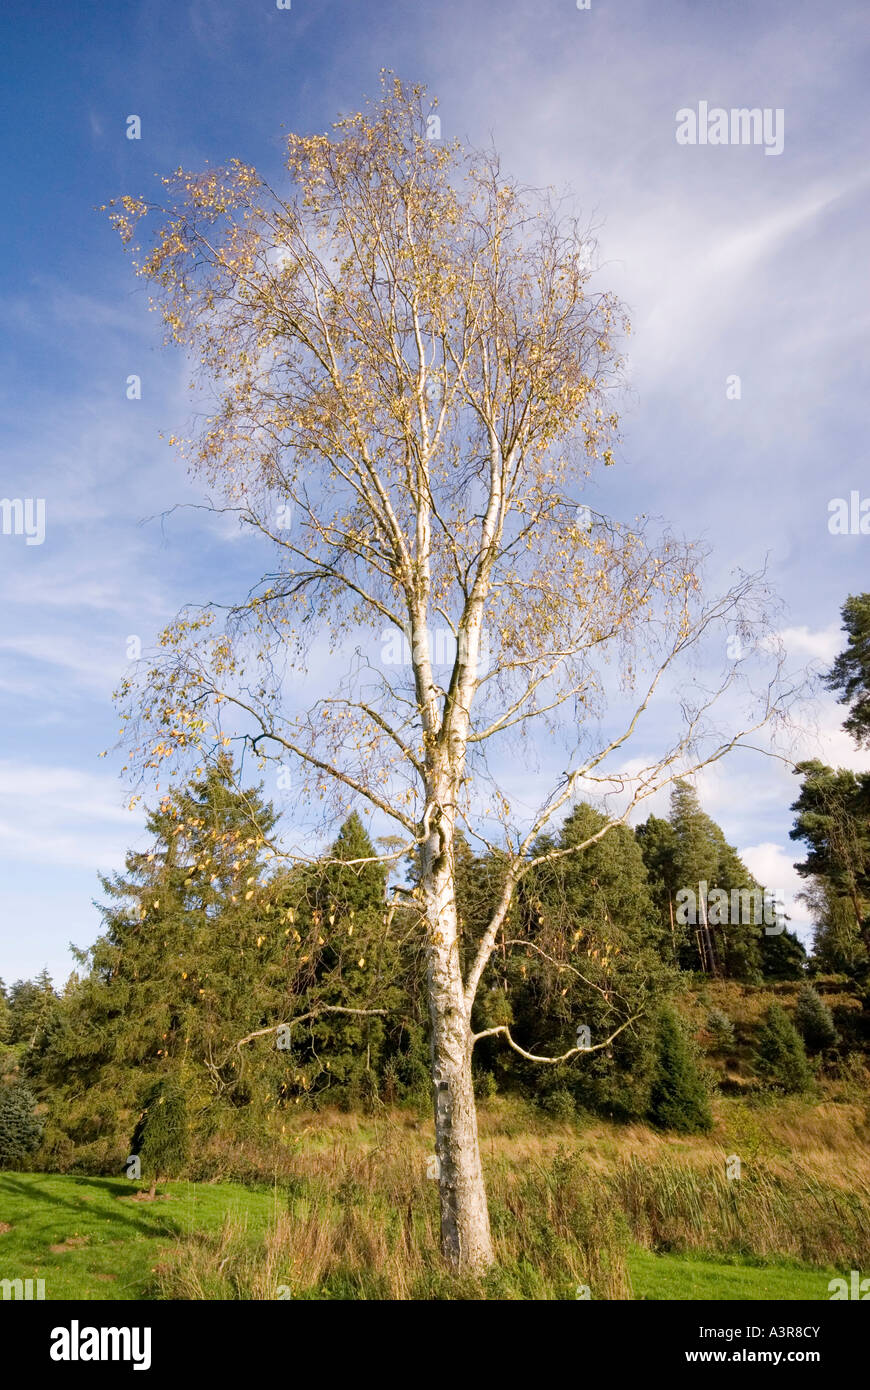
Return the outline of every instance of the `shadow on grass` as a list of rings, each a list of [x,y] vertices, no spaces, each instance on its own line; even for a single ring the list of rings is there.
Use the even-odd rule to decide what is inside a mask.
[[[8,1173],[0,1175],[7,1190],[26,1199],[36,1198],[56,1208],[66,1208],[81,1216],[88,1213],[88,1207],[83,1210],[78,1203],[41,1188],[38,1179],[34,1181],[23,1181]],[[143,1220],[147,1213],[143,1211],[138,1219],[129,1208],[118,1206],[111,1213],[109,1219],[130,1227],[148,1236],[171,1235],[177,1232],[172,1222]],[[109,1192],[115,1198],[132,1196],[129,1185],[123,1180],[101,1179],[77,1177],[76,1182],[82,1186],[94,1188],[103,1193]],[[148,1203],[149,1212],[153,1210],[155,1216],[172,1215]]]

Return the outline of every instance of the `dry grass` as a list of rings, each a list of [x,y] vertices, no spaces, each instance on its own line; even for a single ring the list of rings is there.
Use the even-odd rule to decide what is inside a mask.
[[[740,1180],[729,1180],[721,1162],[703,1167],[667,1162],[649,1166],[633,1158],[618,1168],[613,1186],[636,1240],[651,1249],[672,1251],[707,1250],[760,1258],[793,1258],[808,1264],[824,1266],[858,1261],[860,1268],[870,1257],[870,1187],[865,1183],[853,1184],[850,1190],[828,1184],[806,1165],[793,1164],[787,1176],[757,1162],[744,1167]]]
[[[597,1298],[630,1298],[627,1264],[628,1234],[624,1221],[607,1206],[583,1164],[563,1152],[547,1165],[498,1166],[487,1175],[498,1269],[485,1280],[449,1278],[440,1261],[437,1193],[412,1152],[399,1146],[370,1153],[334,1153],[312,1174],[310,1154],[303,1168],[276,1196],[275,1213],[263,1240],[238,1221],[228,1221],[217,1239],[198,1234],[180,1241],[167,1259],[159,1281],[160,1297],[179,1299],[274,1299],[285,1288],[288,1296],[391,1299],[576,1297],[577,1285],[587,1284]]]
[[[483,1281],[448,1279],[439,1259],[437,1192],[424,1173],[432,1132],[418,1117],[393,1109],[374,1117],[337,1113],[299,1119],[274,1141],[274,1212],[266,1236],[237,1222],[228,1223],[219,1236],[195,1235],[178,1242],[159,1277],[161,1297],[274,1299],[281,1285],[295,1298],[569,1298],[585,1283],[597,1298],[631,1297],[627,1255],[631,1241],[654,1250],[713,1252],[766,1260],[793,1259],[819,1266],[863,1267],[870,1262],[870,1169],[864,1107],[784,1101],[774,1106],[727,1099],[718,1103],[715,1132],[700,1139],[662,1135],[641,1124],[618,1126],[603,1121],[556,1125],[523,1105],[500,1099],[481,1110],[482,1143],[499,1269]],[[201,1157],[202,1166],[236,1178],[257,1167],[263,1180],[263,1140],[253,1152],[237,1145],[230,1156],[219,1146]],[[726,1154],[740,1155],[743,1176],[730,1182],[725,1173]]]

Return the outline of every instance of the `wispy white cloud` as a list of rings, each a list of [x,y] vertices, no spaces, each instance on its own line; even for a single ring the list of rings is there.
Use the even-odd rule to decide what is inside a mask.
[[[109,774],[87,773],[72,767],[5,761],[0,764],[0,803],[5,809],[0,815],[0,859],[36,861],[45,865],[73,865],[95,872],[97,867],[121,864],[125,849],[141,830],[141,813],[127,809],[119,782]]]
[[[80,126],[92,187],[142,189],[142,154],[150,172],[242,154],[273,170],[280,149],[277,119],[317,131],[376,91],[381,66],[428,80],[439,98],[445,138],[494,139],[506,169],[531,184],[570,188],[576,210],[600,224],[601,264],[595,284],[622,294],[632,312],[632,376],[621,465],[595,481],[597,501],[615,514],[661,513],[686,533],[709,538],[719,575],[771,553],[771,577],[792,605],[784,636],[791,666],[827,667],[841,644],[836,611],[846,594],[867,586],[862,542],[837,544],[826,535],[825,500],[867,467],[863,409],[866,356],[856,346],[870,323],[870,307],[860,289],[869,187],[863,155],[870,132],[856,61],[867,30],[864,4],[844,3],[833,16],[808,1],[764,7],[669,7],[638,0],[580,11],[567,0],[470,6],[462,0],[410,7],[388,1],[335,27],[333,7],[243,10],[228,3],[155,1],[129,30],[121,90],[152,95],[147,141],[110,148],[119,74],[103,72]],[[118,786],[86,771],[91,746],[104,747],[109,693],[126,663],[125,637],[135,631],[146,649],[163,620],[188,601],[246,593],[258,566],[234,520],[186,514],[139,526],[175,502],[201,498],[158,434],[183,433],[199,406],[182,356],[158,353],[161,331],[127,265],[106,255],[93,275],[94,242],[84,247],[80,279],[44,269],[62,209],[50,204],[22,274],[0,300],[0,323],[35,362],[23,401],[9,389],[0,403],[7,440],[4,493],[47,497],[47,542],[24,557],[1,547],[4,707],[17,703],[21,718],[7,720],[6,747],[12,759],[0,845],[31,864],[50,842],[58,863],[92,869],[119,854],[136,820],[117,819]],[[797,783],[786,763],[739,754],[698,778],[703,805],[756,863],[784,874],[796,851],[787,838]],[[752,149],[680,149],[673,140],[675,111],[702,98],[726,105],[768,105],[786,109],[786,150],[776,159]],[[496,765],[521,819],[539,805],[566,764],[560,748],[542,738],[525,766],[507,749]],[[800,713],[805,727],[790,754],[867,767],[840,728],[844,710],[827,694]],[[58,790],[15,760],[23,725],[71,731]],[[645,726],[625,768],[636,770],[666,748],[679,692]],[[288,682],[290,701],[314,698],[339,672],[335,657],[317,647],[303,691]],[[54,931],[55,906],[30,904],[40,932]],[[725,401],[725,372],[742,374],[742,403]],[[142,376],[143,400],[124,399],[129,373]],[[666,813],[666,790],[643,808]],[[86,901],[85,878],[75,878],[76,904]]]
[[[794,867],[794,862],[802,857],[799,846],[791,845],[789,849],[773,842],[765,842],[755,845],[745,846],[739,850],[741,858],[756,880],[770,891],[782,894],[783,909],[789,918],[788,929],[796,932],[806,946],[811,944],[811,922],[805,905],[797,900],[797,895],[807,886]]]
[[[93,635],[68,636],[60,634],[50,635],[43,632],[0,638],[0,649],[21,659],[24,664],[59,669],[77,685],[107,698],[126,666],[124,649],[121,640],[117,644],[117,656],[110,654],[109,644],[104,641],[95,641]],[[47,693],[44,677],[36,673],[32,678],[30,686],[31,693]]]

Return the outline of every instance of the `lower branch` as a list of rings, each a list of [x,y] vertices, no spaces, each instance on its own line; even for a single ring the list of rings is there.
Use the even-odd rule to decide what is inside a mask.
[[[524,1058],[533,1062],[555,1065],[569,1060],[579,1055],[585,1055],[605,1048],[628,1026],[643,1015],[639,1013],[633,1015],[622,1024],[604,1041],[586,1048],[575,1047],[558,1057],[544,1057],[529,1053],[519,1046],[512,1038],[507,1025],[501,1025],[483,1031],[473,1036],[472,1046],[482,1039],[498,1035],[503,1035],[512,1049]]]
[[[382,1008],[372,1009],[362,1009],[340,1006],[321,1006],[293,1019],[254,1032],[239,1040],[235,1045],[237,1050],[259,1037],[276,1032],[285,1027],[291,1027],[327,1013],[334,1013],[358,1016],[385,1015],[390,1011]]]

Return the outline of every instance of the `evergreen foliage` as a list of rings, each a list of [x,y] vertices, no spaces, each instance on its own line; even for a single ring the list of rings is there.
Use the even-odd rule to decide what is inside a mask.
[[[752,983],[761,982],[764,964],[762,887],[754,879],[717,824],[703,812],[696,790],[682,778],[674,783],[668,822],[652,816],[636,832],[650,880],[650,887],[659,915],[671,935],[672,953],[683,970],[699,970]],[[681,922],[677,895],[683,889],[694,894],[696,922]],[[732,905],[740,907],[736,920]],[[727,910],[722,905],[722,896],[727,900]]]
[[[792,808],[796,815],[790,838],[806,843],[808,857],[796,866],[799,873],[810,881],[809,901],[816,901],[822,908],[819,918],[822,950],[839,954],[842,961],[851,959],[859,969],[867,963],[870,927],[866,906],[870,899],[870,773],[856,773],[846,769],[831,769],[815,759],[798,764],[795,770],[803,779],[800,793]]]
[[[616,825],[593,843],[539,867],[524,881],[507,939],[517,943],[494,957],[478,1009],[480,1027],[507,1021],[518,1044],[537,1055],[558,1056],[575,1046],[579,1027],[587,1027],[592,1048],[614,1035],[608,1046],[546,1069],[513,1056],[496,1044],[488,1052],[501,1088],[518,1084],[541,1100],[557,1090],[570,1090],[578,1107],[623,1117],[642,1115],[649,1104],[656,1006],[674,984],[666,934],[650,894],[641,850],[630,828]],[[602,829],[606,818],[594,808],[582,803],[574,808],[556,838],[543,838],[533,847],[535,855],[582,845]]]
[[[819,1052],[834,1045],[839,1039],[830,1009],[811,985],[805,983],[799,991],[794,1017],[794,1024],[804,1041],[807,1050],[811,1053]]]
[[[663,1129],[684,1133],[706,1132],[712,1128],[712,1115],[708,1093],[692,1049],[677,1015],[670,1008],[662,1008],[658,1022],[656,1068],[651,1091],[649,1114],[653,1123]]]
[[[780,932],[762,932],[759,938],[761,961],[761,969],[765,980],[778,981],[798,980],[804,976],[807,962],[807,953],[802,943],[794,933],[785,929]]]
[[[18,1079],[0,1085],[0,1168],[17,1168],[39,1147],[44,1125],[36,1113],[36,1098],[26,1084]]]
[[[731,1020],[723,1010],[716,1008],[712,1008],[707,1016],[706,1025],[708,1031],[712,1036],[715,1046],[721,1050],[732,1046],[735,1040],[734,1026]]]
[[[794,1025],[780,1004],[772,1004],[768,1011],[765,1025],[759,1036],[755,1058],[757,1073],[771,1085],[787,1092],[802,1092],[808,1089],[812,1082],[812,1074],[807,1059],[803,1042]]]
[[[132,1139],[132,1152],[139,1157],[143,1176],[151,1180],[151,1194],[152,1198],[159,1180],[180,1176],[188,1159],[189,1141],[187,1109],[183,1086],[177,1078],[170,1078],[156,1083],[147,1096]]]
[[[849,713],[842,727],[855,739],[858,747],[866,747],[870,742],[870,592],[847,598],[841,612],[842,624],[848,640],[845,650],[839,654],[826,678],[826,684],[830,690],[838,692],[840,702],[849,706]]]

